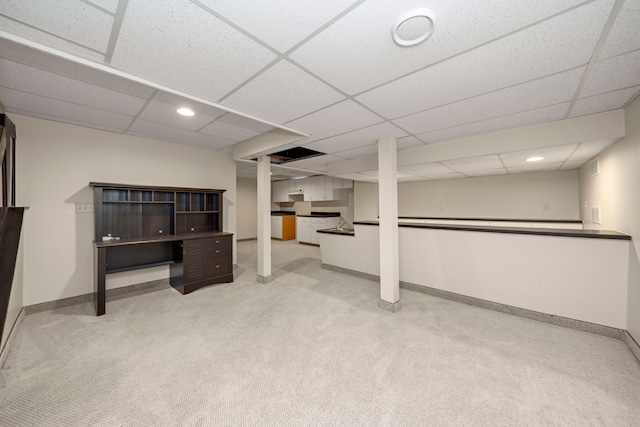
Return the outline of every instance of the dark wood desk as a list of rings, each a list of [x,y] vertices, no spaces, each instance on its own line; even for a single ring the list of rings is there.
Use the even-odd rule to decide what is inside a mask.
[[[97,315],[105,314],[106,298],[106,274],[170,264],[170,284],[183,295],[213,283],[228,283],[233,281],[232,240],[233,233],[219,232],[205,232],[180,235],[169,235],[147,239],[96,241],[94,258],[95,274],[95,292],[94,297]]]

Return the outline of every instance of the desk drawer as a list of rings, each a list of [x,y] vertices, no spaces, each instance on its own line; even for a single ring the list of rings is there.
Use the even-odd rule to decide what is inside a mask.
[[[233,269],[231,257],[216,257],[208,260],[207,265],[207,278],[213,278],[233,273]]]
[[[223,236],[221,237],[210,238],[206,240],[205,250],[205,254],[206,258],[210,258],[222,256],[226,255],[231,254],[232,250],[232,240],[231,236]]]

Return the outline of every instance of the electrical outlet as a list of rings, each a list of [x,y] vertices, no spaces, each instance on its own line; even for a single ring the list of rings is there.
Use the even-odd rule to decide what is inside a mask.
[[[80,203],[76,204],[76,212],[79,213],[93,213],[94,211],[94,205],[91,203]]]

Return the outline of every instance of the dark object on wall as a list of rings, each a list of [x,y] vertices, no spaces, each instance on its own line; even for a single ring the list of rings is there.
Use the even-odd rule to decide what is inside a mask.
[[[1,187],[2,196],[0,206],[15,206],[15,143],[17,135],[15,126],[4,114],[0,114],[0,141]]]
[[[4,330],[13,281],[17,257],[24,212],[24,208],[8,207],[0,207],[0,254],[3,254],[0,258],[0,337]]]

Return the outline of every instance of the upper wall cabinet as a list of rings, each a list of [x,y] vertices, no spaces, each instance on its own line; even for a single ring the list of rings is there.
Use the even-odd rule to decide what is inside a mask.
[[[272,198],[273,202],[312,201],[327,201],[340,199],[334,190],[336,190],[353,187],[353,182],[350,180],[321,175],[306,178],[277,181],[272,182]]]
[[[289,184],[287,180],[277,181],[272,182],[272,198],[273,202],[290,202],[291,200],[288,194],[289,192]]]

